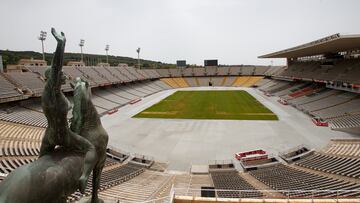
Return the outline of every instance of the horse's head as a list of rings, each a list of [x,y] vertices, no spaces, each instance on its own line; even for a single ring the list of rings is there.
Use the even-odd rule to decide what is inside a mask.
[[[90,86],[88,82],[78,77],[78,78],[75,79],[75,83],[70,84],[74,88],[73,97],[74,104],[72,113],[73,117],[71,121],[71,129],[78,134],[86,118],[83,117],[85,117],[91,113],[94,109],[92,108],[91,97],[91,90]]]
[[[75,100],[82,101],[87,101],[87,102],[91,100],[91,90],[90,86],[88,82],[84,80],[79,77],[78,76],[75,80],[75,83],[71,83],[72,88],[74,89],[73,94],[74,92],[74,102]]]

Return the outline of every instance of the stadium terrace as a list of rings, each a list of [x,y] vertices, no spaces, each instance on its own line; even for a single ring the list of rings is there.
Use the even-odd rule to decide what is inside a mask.
[[[78,76],[88,81],[92,89],[92,100],[110,137],[106,162],[102,175],[99,196],[107,202],[295,202],[358,202],[360,197],[360,112],[360,35],[347,35],[335,34],[303,45],[260,56],[260,58],[287,58],[287,66],[222,66],[186,67],[166,69],[147,69],[122,65],[114,67],[104,63],[97,66],[87,66],[82,63],[62,67],[67,80],[62,90],[72,102],[72,90],[70,83]],[[32,64],[20,64],[0,73],[0,181],[17,168],[36,160],[39,152],[40,142],[47,125],[39,97],[44,89],[46,65],[39,61]],[[78,192],[68,197],[68,202],[76,202],[91,195],[90,183],[84,196]]]

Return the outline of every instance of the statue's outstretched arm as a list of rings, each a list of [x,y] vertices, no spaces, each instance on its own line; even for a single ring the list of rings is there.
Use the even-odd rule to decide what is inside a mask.
[[[64,54],[66,39],[64,33],[58,34],[54,28],[52,28],[51,31],[52,34],[57,41],[57,47],[53,57],[51,75],[50,77],[54,84],[53,84],[54,89],[60,91],[62,83],[62,70]]]

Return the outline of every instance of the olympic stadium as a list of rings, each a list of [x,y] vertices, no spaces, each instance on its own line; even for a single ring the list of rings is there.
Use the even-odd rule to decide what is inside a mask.
[[[358,202],[360,194],[360,142],[359,138],[360,128],[360,58],[360,36],[336,34],[291,48],[261,56],[259,58],[285,58],[288,66],[221,66],[216,64],[193,68],[149,69],[133,67],[122,64],[116,67],[105,64],[94,66],[75,65],[62,67],[68,79],[62,90],[72,102],[71,81],[78,77],[88,81],[92,92],[92,101],[101,117],[101,121],[109,136],[106,161],[100,185],[100,197],[107,202]],[[41,142],[47,123],[41,105],[40,98],[46,80],[45,71],[47,66],[36,60],[29,60],[15,68],[0,73],[0,137],[0,180],[4,180],[12,171],[37,159]],[[67,202],[80,202],[91,194],[90,182],[85,194],[78,192],[68,197]]]

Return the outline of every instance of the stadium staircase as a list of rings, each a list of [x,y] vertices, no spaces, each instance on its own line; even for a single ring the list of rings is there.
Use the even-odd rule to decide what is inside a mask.
[[[198,86],[200,86],[200,84],[197,77],[195,79],[197,87]]]
[[[225,82],[226,84],[227,76],[224,76],[221,83],[221,86],[224,86]]]

